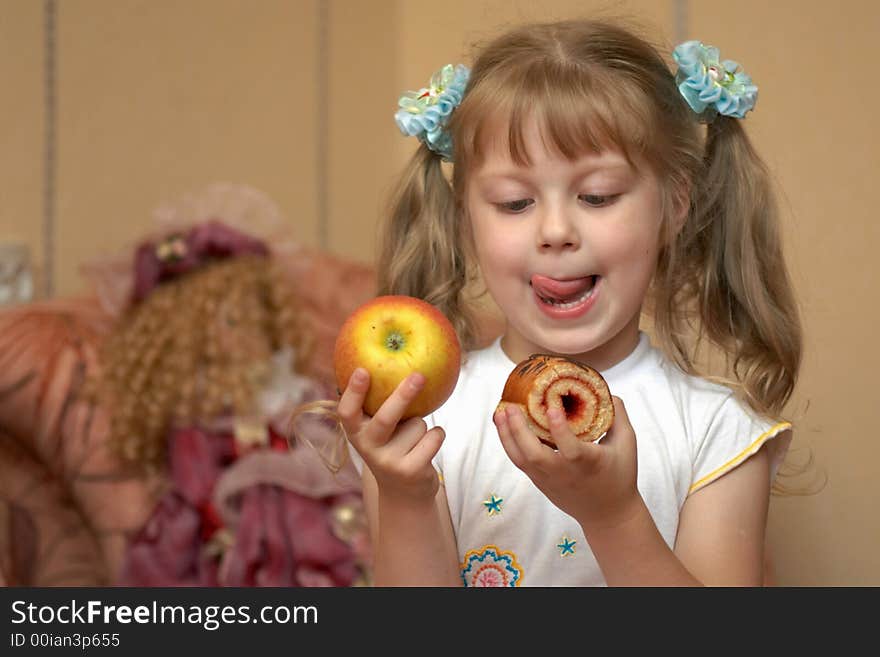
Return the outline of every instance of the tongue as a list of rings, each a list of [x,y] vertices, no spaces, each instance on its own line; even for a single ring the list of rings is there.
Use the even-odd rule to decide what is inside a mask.
[[[531,281],[532,286],[540,296],[557,300],[564,301],[570,298],[576,298],[588,289],[592,287],[594,278],[592,276],[571,280],[561,281],[537,274],[532,276]]]

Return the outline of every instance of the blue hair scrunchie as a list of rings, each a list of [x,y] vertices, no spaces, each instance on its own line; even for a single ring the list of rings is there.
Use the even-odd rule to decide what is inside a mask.
[[[429,87],[414,91],[407,91],[400,98],[398,104],[399,108],[395,114],[395,121],[402,134],[416,137],[430,149],[441,156],[444,161],[452,161],[453,146],[451,137],[445,128],[452,112],[461,102],[470,74],[469,69],[462,65],[455,66],[448,64],[432,76]]]
[[[673,52],[673,57],[678,66],[675,78],[679,91],[702,121],[709,122],[718,114],[742,119],[748,111],[753,109],[757,101],[758,87],[753,84],[750,76],[745,73],[737,62],[730,60],[720,61],[720,51],[712,46],[706,46],[701,41],[691,40],[678,45]]]

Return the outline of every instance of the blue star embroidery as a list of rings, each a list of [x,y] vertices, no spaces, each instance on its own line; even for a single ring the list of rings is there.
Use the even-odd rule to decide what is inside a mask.
[[[567,536],[562,538],[562,543],[556,545],[560,550],[560,555],[564,557],[568,555],[574,554],[575,551],[574,546],[576,545],[576,541],[572,541]]]
[[[499,498],[492,494],[489,499],[482,502],[486,508],[489,516],[501,513],[501,505],[503,501],[503,498]]]

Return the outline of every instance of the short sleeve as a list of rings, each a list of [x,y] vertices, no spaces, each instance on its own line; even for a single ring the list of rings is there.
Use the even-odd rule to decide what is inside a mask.
[[[360,455],[350,442],[346,440],[347,449],[348,449],[349,456],[359,475],[363,475],[364,461]]]
[[[771,482],[787,452],[791,439],[791,424],[787,422],[774,422],[763,419],[746,407],[731,394],[725,399],[711,419],[703,436],[694,443],[693,466],[693,479],[688,494],[693,493],[716,480],[742,463],[759,451],[764,444],[773,439],[779,439],[776,449],[772,451]]]
[[[438,474],[441,484],[445,484],[443,472],[443,458],[444,450],[441,444],[441,448],[433,458],[432,463]],[[424,418],[428,429],[434,428],[436,426],[443,426],[442,421],[438,416],[444,408],[441,405],[441,408]]]

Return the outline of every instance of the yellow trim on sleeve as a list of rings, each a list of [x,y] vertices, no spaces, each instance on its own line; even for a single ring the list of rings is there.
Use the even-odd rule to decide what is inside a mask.
[[[749,457],[758,451],[763,444],[768,440],[777,436],[779,433],[792,427],[791,423],[787,422],[782,422],[767,430],[752,443],[728,462],[704,476],[693,484],[688,491],[689,495],[733,469]]]

